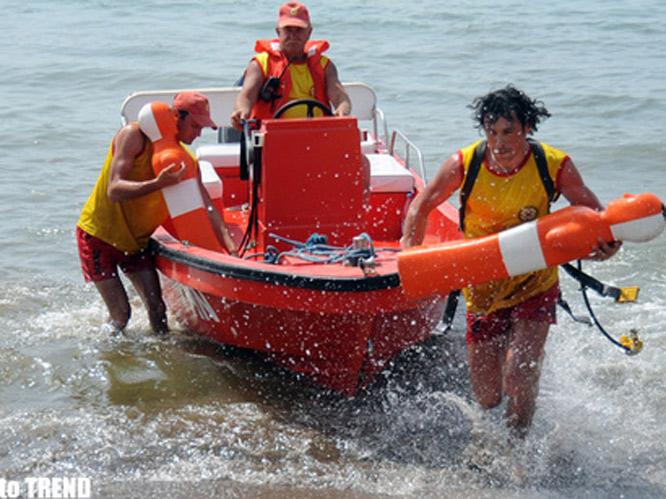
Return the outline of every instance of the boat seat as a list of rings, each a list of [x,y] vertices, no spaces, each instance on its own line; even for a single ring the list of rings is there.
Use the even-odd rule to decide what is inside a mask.
[[[228,127],[229,121],[234,108],[236,98],[242,87],[194,89],[205,95],[209,100],[212,120],[222,127]],[[355,82],[353,83],[343,83],[352,103],[352,110],[351,115],[361,121],[374,121],[376,110],[376,96],[372,88],[365,84]],[[123,125],[137,120],[140,109],[146,104],[153,101],[161,101],[171,105],[173,98],[180,90],[162,90],[156,91],[137,92],[127,97],[121,107],[121,119]]]
[[[212,119],[221,126],[218,132],[218,143],[237,149],[221,149],[211,153],[215,156],[210,161],[216,169],[231,166],[239,166],[239,131],[229,127],[230,116],[233,111],[236,98],[240,90],[239,86],[229,88],[213,88],[196,90],[207,96],[209,100]],[[371,87],[362,83],[343,83],[352,103],[351,116],[356,117],[359,123],[372,124],[372,134],[365,129],[361,128],[361,152],[367,154],[376,152],[376,143],[372,136],[377,137],[378,133],[377,113],[381,114],[376,105],[376,96]],[[121,121],[123,125],[137,120],[140,109],[146,104],[153,101],[161,101],[171,105],[174,95],[180,90],[163,90],[157,91],[137,92],[126,98],[121,107]],[[206,159],[200,155],[200,159]]]
[[[205,95],[209,100],[211,117],[215,123],[225,126],[229,122],[230,116],[233,111],[235,100],[237,95],[240,91],[240,87],[233,87],[231,88],[195,89],[199,92]],[[146,104],[153,101],[161,101],[171,105],[174,97],[180,90],[164,90],[158,91],[137,92],[126,98],[121,107],[121,119],[123,125],[137,120],[140,109]]]
[[[365,154],[370,161],[371,171],[371,192],[375,193],[380,192],[387,192],[410,193],[414,192],[415,186],[415,182],[414,175],[397,160],[393,156],[386,154]]]

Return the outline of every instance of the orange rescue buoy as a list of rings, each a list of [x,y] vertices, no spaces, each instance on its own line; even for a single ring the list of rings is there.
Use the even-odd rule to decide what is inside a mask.
[[[155,101],[144,105],[138,115],[139,126],[152,142],[154,149],[152,160],[153,171],[157,175],[164,169],[173,164],[186,167],[186,172],[182,180],[161,190],[172,221],[176,237],[191,244],[217,251],[226,251],[218,240],[208,217],[197,178],[197,167],[194,159],[176,139],[178,133],[176,118],[167,103]]]
[[[468,286],[515,276],[555,266],[587,256],[598,243],[599,237],[606,242],[617,241],[643,242],[655,238],[663,231],[665,224],[662,202],[653,194],[645,193],[637,195],[628,195],[611,202],[606,210],[599,212],[584,206],[570,206],[531,222],[525,223],[498,233],[480,238],[449,242],[437,245],[415,247],[398,254],[398,270],[405,295],[412,301],[438,294],[444,294]]]

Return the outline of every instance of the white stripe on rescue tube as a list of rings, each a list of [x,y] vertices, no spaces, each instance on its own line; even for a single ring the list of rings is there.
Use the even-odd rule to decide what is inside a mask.
[[[142,107],[138,115],[138,122],[143,133],[153,142],[157,141],[162,139],[162,134],[156,121],[151,105],[147,104]]]
[[[512,228],[511,230],[498,233],[498,239],[501,253],[504,265],[509,276],[515,276],[545,268],[547,267],[541,246],[537,230],[537,221],[532,221]]]
[[[203,199],[196,178],[190,178],[173,185],[163,188],[162,191],[171,218],[176,218],[179,216],[203,207]]]
[[[638,219],[617,224],[611,225],[610,229],[614,239],[619,241],[646,242],[658,236],[664,229],[665,222],[663,214],[657,214]]]

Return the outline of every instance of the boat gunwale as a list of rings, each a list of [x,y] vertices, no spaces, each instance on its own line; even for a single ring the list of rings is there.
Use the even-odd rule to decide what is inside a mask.
[[[169,247],[167,243],[151,238],[150,245],[156,255],[172,262],[188,266],[208,273],[230,278],[278,286],[330,292],[370,292],[395,288],[399,288],[401,284],[397,270],[390,273],[369,276],[363,275],[356,277],[345,277],[306,275],[285,271],[275,271],[264,268],[254,268],[250,265],[241,265],[209,258],[193,254],[188,250],[180,250]],[[254,262],[243,261],[250,264]]]

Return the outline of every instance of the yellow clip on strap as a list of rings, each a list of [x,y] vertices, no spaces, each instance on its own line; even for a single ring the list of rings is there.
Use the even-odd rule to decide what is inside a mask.
[[[615,301],[618,303],[624,303],[637,301],[636,300],[641,287],[635,286],[630,287],[620,288],[621,293],[617,296]]]
[[[626,348],[626,353],[629,355],[633,355],[637,354],[642,350],[643,344],[641,340],[638,337],[636,330],[632,329],[629,335],[622,335],[619,339],[619,343]]]

